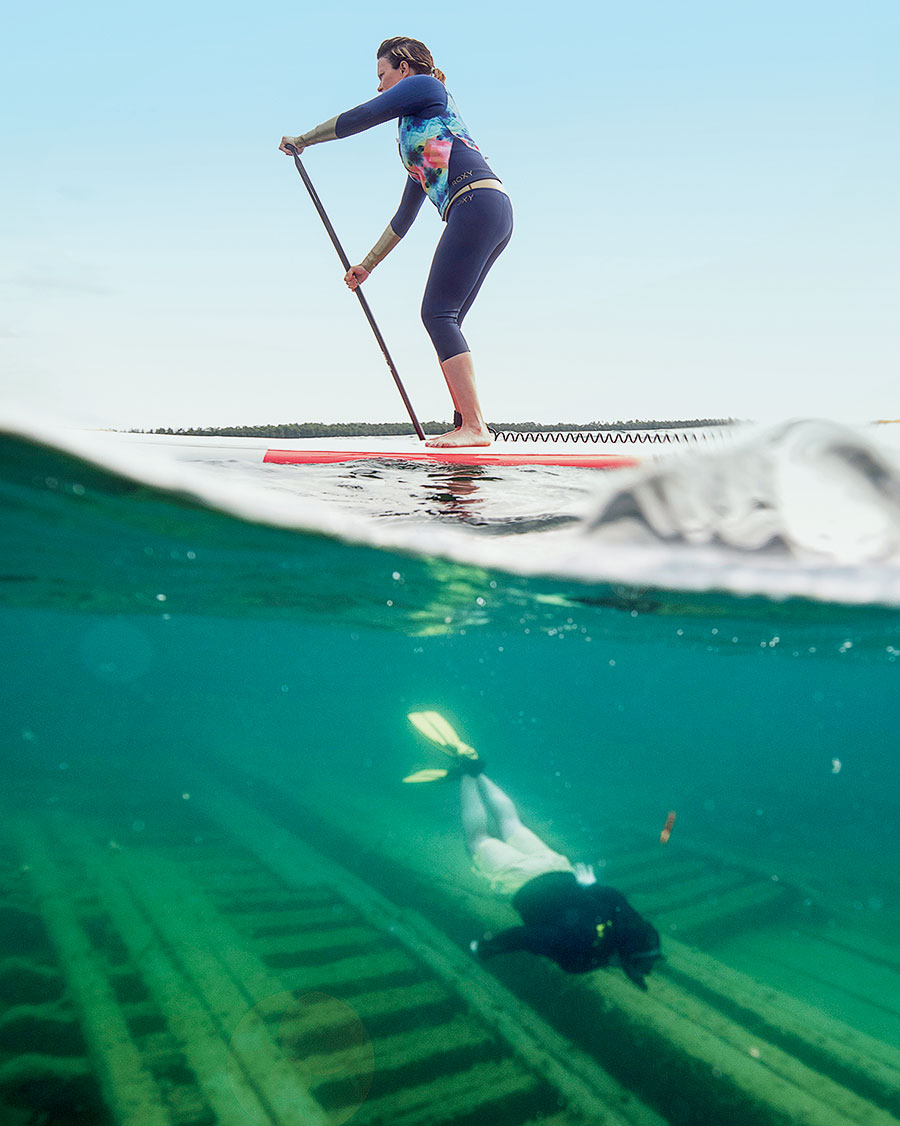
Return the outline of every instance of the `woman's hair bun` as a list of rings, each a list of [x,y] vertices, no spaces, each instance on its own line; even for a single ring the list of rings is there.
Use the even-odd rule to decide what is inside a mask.
[[[414,73],[432,75],[443,83],[447,81],[445,74],[434,66],[434,60],[428,48],[420,41],[406,37],[394,37],[381,42],[376,55],[377,59],[385,58],[395,70],[405,61]]]

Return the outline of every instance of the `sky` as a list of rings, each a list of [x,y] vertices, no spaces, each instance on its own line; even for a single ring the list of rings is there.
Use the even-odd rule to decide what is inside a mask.
[[[900,417],[899,6],[895,0],[646,0],[427,6],[353,1],[332,5],[157,0],[153,5],[35,0],[4,15],[6,54],[0,78],[0,404],[93,426],[137,429],[322,421],[398,421],[406,417],[390,374],[292,162],[276,150],[282,134],[297,134],[375,95],[375,49],[386,36],[408,34],[427,42],[470,131],[513,198],[516,231],[465,322],[486,415],[492,421],[827,417],[850,421]],[[450,406],[432,347],[419,318],[421,296],[442,223],[427,202],[411,232],[365,283],[367,296],[420,419],[448,419]],[[360,262],[394,213],[405,181],[392,122],[363,134],[307,150],[303,159],[352,262]]]

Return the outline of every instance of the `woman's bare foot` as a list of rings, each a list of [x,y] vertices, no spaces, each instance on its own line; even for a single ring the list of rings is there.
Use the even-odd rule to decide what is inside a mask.
[[[493,437],[487,427],[463,426],[449,432],[426,441],[426,446],[432,448],[455,448],[477,446],[490,446]]]

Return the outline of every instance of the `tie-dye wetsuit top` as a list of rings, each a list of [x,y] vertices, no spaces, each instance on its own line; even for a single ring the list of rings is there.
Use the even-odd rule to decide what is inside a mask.
[[[452,196],[469,183],[485,179],[498,179],[473,141],[459,115],[454,102],[441,81],[428,75],[410,75],[374,99],[338,116],[334,127],[337,138],[347,137],[392,119],[399,119],[400,154],[410,178],[406,186],[400,206],[390,225],[400,238],[407,232],[427,194],[445,220]]]

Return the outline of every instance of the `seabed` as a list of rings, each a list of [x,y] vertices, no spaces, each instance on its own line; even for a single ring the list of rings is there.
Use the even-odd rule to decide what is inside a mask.
[[[274,773],[259,755],[251,766],[223,761],[196,774],[184,795],[154,799],[104,775],[104,786],[29,810],[20,800],[5,820],[0,935],[0,1121],[11,1126],[58,1123],[98,1126],[340,1126],[536,1126],[708,1124],[751,1126],[895,1125],[900,1119],[900,1053],[897,1042],[900,953],[886,941],[855,930],[799,883],[770,877],[718,852],[626,836],[608,858],[610,877],[662,930],[667,959],[642,994],[615,969],[575,978],[525,954],[478,964],[465,949],[471,936],[515,922],[507,905],[493,898],[469,869],[451,818],[457,811],[448,787],[400,787],[374,804],[361,793]],[[95,793],[115,794],[116,807],[100,808]]]

